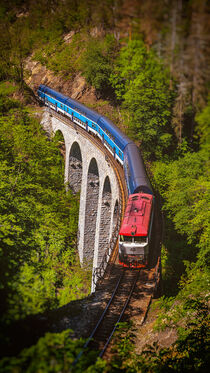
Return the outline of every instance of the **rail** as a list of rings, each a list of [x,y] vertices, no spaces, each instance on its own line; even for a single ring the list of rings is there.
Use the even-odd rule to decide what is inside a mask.
[[[132,272],[125,269],[122,269],[122,271],[117,282],[117,283],[107,304],[96,325],[93,330],[86,342],[83,346],[82,349],[79,353],[75,359],[72,364],[72,368],[76,365],[82,356],[88,346],[92,343],[93,343],[93,338],[96,334],[96,332],[100,329],[101,325],[110,309],[110,307],[114,302],[115,296],[116,298],[117,291],[119,292],[120,284],[122,284],[122,280],[125,275],[126,271],[130,274]],[[110,342],[117,327],[119,322],[120,322],[125,311],[127,307],[133,293],[137,280],[139,276],[140,270],[139,270],[135,272],[135,276],[130,287],[130,289],[125,301],[123,302],[122,306],[119,311],[119,315],[116,321],[113,322],[113,325],[108,337],[105,342],[104,346],[100,352],[98,356],[101,357],[103,356]],[[116,301],[115,308],[117,303],[119,306],[119,300],[117,297],[117,302]],[[115,309],[115,314],[116,312],[116,308]],[[129,281],[125,281],[125,283],[127,282]],[[128,285],[129,287],[129,282]],[[122,288],[124,291],[123,287]],[[119,298],[119,293],[118,295]],[[110,318],[109,321],[110,323]]]
[[[157,291],[157,289],[158,289],[161,277],[161,258],[159,255],[156,266],[155,267],[155,291]]]
[[[135,278],[133,283],[129,295],[124,304],[124,306],[117,321],[117,323],[115,323],[114,327],[104,347],[101,352],[100,351],[99,357],[102,357],[104,354],[110,342],[117,327],[119,322],[120,322],[127,306],[131,298],[133,292],[136,285],[136,284],[140,271],[138,271],[136,278]]]
[[[105,314],[106,314],[113,299],[115,295],[121,281],[123,275],[123,271],[117,283],[111,298],[110,299],[99,320],[96,325],[91,334],[87,340],[79,354],[78,354],[76,358],[72,364],[72,366],[75,366],[83,354],[85,350],[88,346],[92,340],[101,323],[104,318]]]

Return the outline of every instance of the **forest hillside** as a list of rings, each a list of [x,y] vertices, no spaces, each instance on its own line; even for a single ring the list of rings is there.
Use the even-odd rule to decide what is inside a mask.
[[[10,0],[6,2],[2,0],[0,4],[0,27],[1,35],[0,58],[0,127],[1,187],[0,260],[1,332],[2,346],[9,345],[8,327],[25,318],[58,308],[75,299],[80,299],[89,293],[90,275],[88,268],[80,269],[76,251],[76,242],[79,196],[66,191],[63,181],[63,164],[61,142],[56,136],[51,142],[41,128],[37,114],[40,110],[35,94],[39,84],[46,84],[82,102],[106,115],[134,140],[140,148],[157,197],[161,201],[164,226],[161,257],[162,265],[162,297],[154,301],[151,312],[155,319],[149,330],[150,338],[140,342],[141,337],[135,329],[135,325],[121,324],[115,339],[115,355],[112,361],[95,360],[95,355],[90,353],[74,371],[101,372],[205,372],[209,363],[209,238],[210,234],[209,197],[210,100],[209,92],[210,67],[210,8],[207,0],[104,0],[100,2],[93,0]],[[71,364],[80,348],[82,341],[73,339],[68,329],[56,334],[47,334],[34,345],[9,359],[3,349],[0,372],[68,372]],[[164,330],[175,334],[175,339],[163,346],[159,337]],[[139,348],[149,342],[149,346]]]

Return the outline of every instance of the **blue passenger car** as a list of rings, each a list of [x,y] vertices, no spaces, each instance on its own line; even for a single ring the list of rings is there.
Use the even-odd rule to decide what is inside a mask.
[[[40,85],[38,90],[38,94],[43,103],[47,106],[50,107],[59,113],[61,113],[69,117],[72,121],[85,129],[90,132],[92,132],[100,138],[104,145],[122,165],[124,158],[123,152],[125,147],[131,140],[126,136],[108,119],[100,115],[96,112],[86,107],[80,103],[44,85]]]
[[[86,130],[93,133],[100,138],[104,145],[119,162],[123,165],[129,194],[137,193],[140,191],[147,193],[153,194],[151,185],[150,185],[140,153],[136,145],[116,126],[107,118],[100,115],[93,110],[88,108],[82,104],[44,85],[40,85],[38,89],[38,96],[43,103],[57,112],[62,114],[70,118],[75,123]]]

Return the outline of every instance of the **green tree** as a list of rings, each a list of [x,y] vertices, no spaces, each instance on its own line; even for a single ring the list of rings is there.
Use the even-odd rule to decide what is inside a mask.
[[[96,89],[96,93],[101,94],[106,94],[108,90],[110,90],[111,86],[109,80],[112,70],[112,63],[114,56],[116,48],[116,42],[112,35],[107,35],[104,41],[95,40],[91,40],[88,44],[85,52],[82,59],[81,63],[81,67],[84,75],[88,83],[92,85]]]
[[[201,147],[205,147],[207,152],[209,151],[210,143],[210,98],[209,96],[208,103],[204,109],[199,113],[196,116],[196,120],[198,124],[196,128],[198,134],[200,139],[200,143]]]
[[[160,191],[165,200],[164,204],[164,208],[173,222],[176,230],[187,237],[189,243],[193,243],[201,247],[208,247],[209,217],[209,183],[205,176],[208,168],[208,154],[202,150],[196,153],[187,152],[185,156],[176,161],[166,164],[159,162],[157,162],[154,168],[154,177]]]
[[[169,74],[155,54],[151,49],[149,52],[143,42],[139,40],[131,40],[126,46],[121,49],[119,57],[116,63],[115,71],[111,76],[110,80],[115,90],[117,98],[121,101],[128,112],[128,124],[134,137],[140,142],[142,150],[144,150],[145,155],[159,157],[168,149],[171,144],[172,138],[172,132],[170,129],[170,125],[173,96],[172,91],[169,90]]]

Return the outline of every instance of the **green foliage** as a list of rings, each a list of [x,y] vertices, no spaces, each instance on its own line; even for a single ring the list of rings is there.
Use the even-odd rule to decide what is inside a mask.
[[[80,349],[84,343],[83,339],[77,340],[73,340],[71,336],[71,331],[69,330],[63,331],[65,332],[55,334],[47,333],[44,337],[40,338],[37,344],[27,349],[25,349],[16,357],[9,358],[5,358],[0,361],[0,372],[8,373],[43,372],[69,372],[71,365]]]
[[[153,167],[155,184],[163,198],[163,208],[166,214],[167,227],[163,255],[163,276],[168,281],[172,279],[174,271],[178,276],[180,291],[174,298],[164,297],[158,301],[158,305],[164,310],[160,312],[156,325],[157,328],[172,327],[177,329],[179,336],[176,344],[169,349],[159,354],[159,361],[164,370],[169,363],[177,371],[205,371],[208,359],[208,353],[207,348],[209,340],[208,328],[210,323],[207,314],[207,306],[209,299],[209,285],[210,281],[209,252],[210,243],[209,238],[210,227],[209,204],[209,192],[210,188],[208,179],[209,147],[208,127],[209,121],[208,113],[209,105],[196,118],[198,122],[198,130],[201,147],[199,151],[192,153],[188,151],[181,153],[178,159],[166,163],[159,161]],[[177,250],[177,241],[174,237],[173,229],[168,227],[172,224],[180,236],[176,236],[180,241],[181,249]],[[184,263],[185,269],[180,270]],[[181,280],[179,279],[182,272]]]
[[[188,316],[188,320],[185,326],[179,327],[179,338],[170,348],[161,350],[158,353],[156,362],[158,363],[158,371],[163,372],[168,371],[165,369],[174,369],[170,371],[183,372],[202,372],[207,371],[209,362],[209,319],[207,303],[202,301],[198,298],[191,298],[186,301],[184,307],[185,314],[186,316],[189,312],[191,317]],[[193,318],[192,316],[192,312],[189,311],[193,311]]]
[[[104,39],[99,39],[92,37],[84,30],[79,33],[73,34],[70,41],[67,45],[61,37],[53,39],[46,44],[44,51],[42,47],[36,50],[34,55],[34,59],[39,61],[57,74],[61,74],[64,79],[68,79],[73,76],[77,72],[81,70],[88,83],[92,85],[96,89],[97,93],[102,93],[110,88],[109,77],[112,70],[112,61],[113,61],[116,49],[116,42],[113,36],[108,34]]]
[[[53,0],[44,0],[24,2],[24,4],[11,0],[4,4],[0,4],[0,27],[1,37],[0,60],[0,79],[15,79],[23,89],[25,74],[24,59],[36,49],[36,55],[41,62],[51,65],[52,69],[57,72],[63,71],[63,75],[66,76],[74,71],[74,55],[71,51],[71,47],[63,42],[63,34],[73,30],[76,32],[87,27],[90,23],[92,27],[102,25],[108,28],[113,20],[113,12],[114,0],[108,0],[104,1],[100,4],[95,0],[65,0],[61,2],[56,2]],[[81,44],[79,47],[80,53],[84,47],[81,42]],[[50,58],[53,58],[53,63],[48,63]],[[53,54],[49,54],[51,48]],[[54,49],[56,45],[58,49]]]
[[[21,104],[16,100],[8,98],[4,98],[6,97],[2,95],[0,95],[0,111],[2,114],[8,112],[8,110],[13,109],[11,108],[16,108],[21,107]]]
[[[195,309],[195,320],[188,323],[185,328],[183,328],[178,339],[171,347],[167,348],[161,349],[156,342],[151,346],[145,346],[145,347],[140,355],[136,353],[133,347],[133,332],[131,327],[124,326],[123,334],[128,335],[123,339],[124,345],[124,353],[122,356],[122,350],[121,335],[115,335],[115,341],[116,349],[115,354],[105,371],[108,372],[119,372],[119,371],[136,373],[139,372],[163,373],[168,372],[203,372],[208,371],[209,357],[209,322],[207,305],[192,300],[194,311]]]
[[[35,373],[39,372],[48,373],[60,372],[64,373],[67,372],[78,373],[82,372],[93,373],[101,373],[106,371],[107,362],[99,358],[97,359],[98,352],[91,351],[86,351],[79,360],[77,364],[73,366],[74,361],[84,345],[85,340],[81,339],[76,340],[72,338],[71,330],[66,330],[61,333],[46,333],[44,337],[40,338],[36,345],[30,346],[32,347],[23,350],[17,357],[3,358],[0,362],[0,373]]]
[[[204,273],[204,278],[207,274],[207,269],[209,265],[209,233],[210,229],[209,222],[209,182],[206,176],[208,169],[208,152],[206,152],[207,146],[196,153],[192,153],[188,152],[177,160],[169,163],[157,162],[153,167],[155,184],[164,200],[163,205],[163,209],[165,213],[165,234],[162,249],[163,283],[166,294],[175,295],[178,290],[176,286],[185,270],[186,260],[191,261],[196,261],[196,266],[191,272],[187,272],[192,283],[192,294],[199,293],[200,289],[199,281],[200,271]],[[207,282],[203,280],[203,293],[207,292],[208,286]]]
[[[116,342],[114,348],[117,352],[118,358],[122,361],[128,358],[129,355],[130,357],[134,349],[134,345],[133,344],[135,335],[134,334],[132,328],[132,323],[122,322],[120,322],[115,333]]]
[[[198,124],[197,128],[197,132],[200,138],[200,143],[202,147],[207,147],[206,152],[209,148],[210,144],[210,98],[209,98],[207,106],[204,108],[202,112],[196,115],[196,120]]]
[[[142,41],[138,40],[128,41],[128,45],[122,48],[116,64],[115,71],[111,76],[110,80],[115,90],[118,99],[122,101],[123,105],[128,111],[129,115],[128,124],[135,138],[140,141],[142,149],[146,156],[152,156],[160,157],[168,149],[171,144],[172,138],[172,133],[169,126],[171,115],[173,97],[173,93],[169,89],[169,75],[152,50],[148,51]]]
[[[85,46],[88,40],[86,33],[81,34],[77,33],[78,34],[73,35],[70,43],[66,44],[62,38],[60,37],[51,40],[46,44],[44,50],[42,46],[36,50],[33,59],[39,61],[49,69],[55,72],[55,74],[60,74],[65,79],[69,79],[79,70],[80,62],[83,57],[85,50]],[[81,50],[81,45],[85,45]]]
[[[91,40],[88,44],[86,48],[86,52],[84,53],[83,58],[81,62],[81,67],[84,75],[88,83],[95,87],[96,91],[102,93],[107,91],[110,87],[109,78],[111,74],[112,70],[112,62],[114,57],[114,53],[116,49],[116,42],[113,36],[107,35],[103,41],[95,40]]]
[[[175,227],[178,232],[187,236],[189,244],[198,242],[199,248],[209,247],[208,235],[209,229],[209,182],[207,181],[205,176],[207,172],[208,164],[208,154],[203,149],[197,153],[188,153],[182,158],[168,164],[157,162],[154,169],[154,179],[159,188],[161,195],[165,198],[164,208],[173,222]]]
[[[0,208],[1,213],[0,230],[1,243],[0,248],[0,263],[1,269],[0,280],[1,303],[3,307],[2,322],[51,309],[65,304],[70,301],[81,297],[88,293],[90,284],[90,272],[81,269],[76,254],[76,236],[78,220],[78,196],[73,196],[70,190],[67,194],[63,182],[64,166],[62,156],[57,144],[57,140],[49,141],[40,126],[39,122],[29,115],[25,109],[16,108],[12,109],[0,117],[0,137],[1,141],[0,158],[0,193],[1,197]],[[9,107],[7,101],[4,96],[4,111]]]
[[[0,96],[2,100],[5,96],[8,96],[12,94],[17,91],[17,86],[13,85],[15,84],[11,82],[6,81],[8,82],[3,81],[1,82],[0,83]]]

